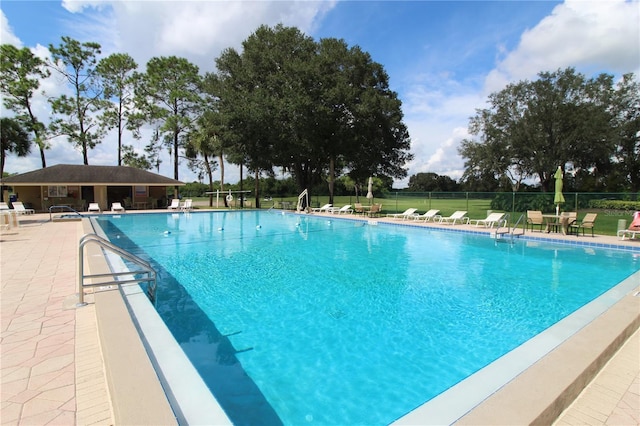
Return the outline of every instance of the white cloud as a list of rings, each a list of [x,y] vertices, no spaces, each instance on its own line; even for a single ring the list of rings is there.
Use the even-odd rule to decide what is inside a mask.
[[[638,1],[613,0],[597,1],[569,0],[553,9],[552,13],[531,29],[523,33],[518,47],[507,55],[489,75],[486,82],[487,93],[501,90],[507,82],[534,78],[540,71],[553,71],[571,66],[586,74],[606,72],[618,74],[630,72],[640,74],[640,8]]]
[[[461,177],[464,170],[464,162],[458,153],[458,146],[462,140],[469,137],[467,126],[469,118],[475,114],[475,108],[481,106],[483,101],[476,86],[464,86],[457,82],[449,79],[448,75],[428,77],[423,76],[419,77],[424,83],[417,84],[408,90],[403,105],[405,113],[405,123],[409,129],[412,140],[412,147],[411,151],[416,158],[408,164],[409,176],[419,173],[425,173],[430,172],[449,176],[455,179]],[[394,183],[397,188],[404,187],[408,184],[408,178]]]
[[[551,14],[523,33],[516,48],[510,52],[506,51],[504,42],[496,45],[496,57],[503,58],[492,71],[485,76],[483,88],[472,83],[466,87],[449,79],[446,75],[423,78],[419,84],[411,88],[404,97],[407,124],[413,141],[412,151],[416,158],[409,166],[409,175],[421,172],[432,172],[458,178],[462,175],[464,164],[457,151],[460,141],[469,136],[467,132],[469,117],[474,116],[476,108],[483,108],[489,94],[503,89],[507,83],[534,78],[540,71],[554,71],[560,68],[573,67],[589,76],[603,72],[614,74],[633,72],[640,77],[640,4],[637,0],[631,1],[618,0],[596,1],[570,0],[554,8]],[[399,188],[409,180],[395,183]]]
[[[322,16],[334,7],[336,1],[117,1],[102,1],[66,0],[62,3],[69,11],[83,14],[84,26],[74,20],[74,31],[86,32],[88,40],[98,41],[103,47],[103,52],[107,54],[115,51],[129,53],[142,67],[151,57],[164,56],[174,56],[185,57],[205,71],[214,70],[214,60],[223,49],[231,47],[239,49],[242,42],[261,25],[273,26],[279,23],[299,28],[303,33],[310,33]]]
[[[0,8],[0,43],[13,45],[19,48],[22,48],[22,43],[18,37],[16,37],[3,11]]]

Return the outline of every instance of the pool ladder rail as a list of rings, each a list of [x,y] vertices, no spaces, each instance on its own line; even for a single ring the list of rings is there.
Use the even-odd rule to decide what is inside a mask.
[[[54,210],[57,210],[57,212],[63,212],[76,213],[74,214],[80,217],[80,218],[85,217],[84,215],[73,208],[69,206],[63,205],[54,205],[49,207],[49,214],[50,216],[49,221],[53,221],[54,220],[53,213]]]
[[[79,270],[78,299],[77,307],[85,306],[87,304],[84,300],[84,289],[87,287],[103,287],[112,285],[116,285],[120,286],[124,284],[147,282],[147,295],[154,304],[155,300],[157,285],[157,273],[152,267],[150,263],[127,251],[116,246],[109,241],[93,233],[84,235],[80,240],[79,247]],[[140,269],[123,272],[115,272],[96,274],[84,274],[84,247],[90,243],[94,243],[101,247],[104,251],[109,251],[134,264]],[[85,283],[85,279],[98,279],[99,282]],[[112,278],[112,280],[102,280],[105,278]],[[143,277],[136,277],[141,274]],[[123,276],[125,279],[118,279]]]
[[[523,222],[525,215],[522,213],[512,228],[509,224],[509,213],[504,218],[502,226],[498,226],[492,236],[496,240],[500,240],[503,236],[508,235],[512,243],[516,236],[524,235],[526,228],[526,223]],[[522,222],[524,228],[520,229],[519,226]],[[520,231],[517,234],[516,231]]]

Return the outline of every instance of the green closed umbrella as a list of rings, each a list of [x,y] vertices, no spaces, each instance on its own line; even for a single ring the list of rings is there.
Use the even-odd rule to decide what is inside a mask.
[[[560,165],[554,174],[555,182],[555,189],[554,204],[556,204],[556,215],[559,215],[560,204],[564,203],[565,201],[562,191],[563,189],[563,173]]]

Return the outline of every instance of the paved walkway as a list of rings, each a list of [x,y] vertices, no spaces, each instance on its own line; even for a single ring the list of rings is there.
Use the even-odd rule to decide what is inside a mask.
[[[111,410],[98,338],[94,306],[90,304],[80,309],[75,308],[77,288],[78,242],[81,235],[80,222],[55,223],[47,222],[49,215],[36,215],[22,218],[22,226],[0,234],[1,314],[0,365],[1,405],[0,417],[2,425],[36,425],[113,424]]]
[[[1,407],[0,415],[1,425],[110,425],[114,423],[105,376],[93,304],[76,310],[78,242],[82,234],[80,222],[48,222],[49,214],[39,214],[22,219],[22,226],[0,233],[1,317],[0,364]],[[640,425],[640,334],[636,332],[569,409],[564,412],[556,425]],[[597,237],[598,241],[618,243],[615,237]],[[89,294],[87,301],[93,301]]]
[[[609,362],[605,366],[595,378],[584,390],[572,405],[566,409],[554,425],[559,426],[604,425],[614,426],[623,425],[640,425],[640,330],[636,332]]]

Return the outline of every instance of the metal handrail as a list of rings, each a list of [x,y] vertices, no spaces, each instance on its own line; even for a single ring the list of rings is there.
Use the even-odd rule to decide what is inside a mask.
[[[84,235],[81,239],[79,245],[79,300],[77,306],[83,306],[87,304],[84,301],[84,288],[110,285],[115,284],[119,285],[133,283],[148,282],[147,294],[154,303],[157,285],[157,275],[150,263],[127,251],[116,246],[109,241],[93,233]],[[84,246],[90,243],[96,243],[102,248],[108,250],[133,263],[139,266],[142,269],[123,272],[115,272],[85,275],[84,272]],[[101,281],[98,283],[85,284],[85,279],[90,278],[104,278],[106,277],[112,277],[115,279],[108,281]],[[133,278],[122,280],[116,279],[123,276],[130,276]],[[137,274],[146,274],[146,277],[136,278]]]
[[[66,211],[70,212],[75,213],[81,217],[85,217],[81,213],[74,209],[68,206],[64,205],[55,205],[49,207],[50,221],[52,221],[53,220],[52,215],[52,209],[61,209],[62,211]]]
[[[521,214],[519,218],[514,225],[511,231],[512,237],[514,234],[515,229],[518,227],[518,226],[523,218],[525,218],[525,214]],[[526,232],[526,223],[525,226],[523,228],[523,236]]]
[[[522,213],[512,228],[508,222],[509,215],[508,213],[505,217],[503,226],[498,226],[494,234],[497,239],[498,235],[510,234],[512,242],[515,235],[515,231],[518,227],[525,215]],[[526,227],[524,227],[522,236],[523,234],[524,236]],[[501,231],[501,228],[507,228],[503,231]]]

